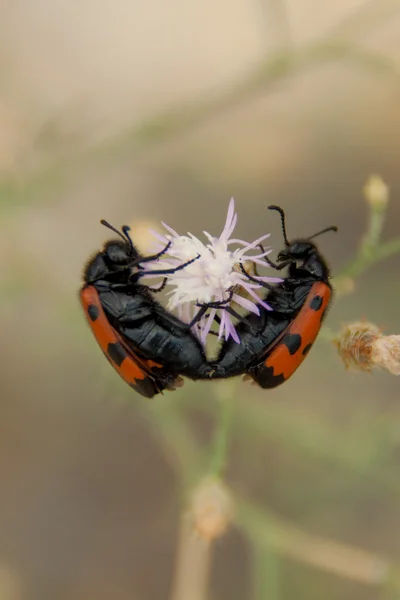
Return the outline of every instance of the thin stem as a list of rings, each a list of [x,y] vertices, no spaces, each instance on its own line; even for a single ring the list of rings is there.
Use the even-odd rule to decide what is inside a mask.
[[[246,501],[239,501],[236,505],[236,521],[239,526],[253,542],[267,544],[282,556],[286,556],[299,562],[346,579],[372,586],[383,586],[400,592],[400,567],[376,554],[323,537],[311,534],[282,518],[265,508],[260,509]]]
[[[386,206],[381,206],[372,206],[369,212],[369,217],[367,231],[361,244],[360,253],[367,257],[373,254],[374,249],[378,246],[383,228],[386,218]]]
[[[298,562],[352,581],[374,586],[380,586],[393,591],[400,592],[400,566],[390,560],[357,547],[312,534],[276,514],[265,506],[261,508],[246,500],[240,499],[235,502],[235,522],[253,544],[267,545],[269,549],[279,556],[286,556]],[[180,566],[176,573],[186,580],[185,586],[176,577],[172,600],[192,598],[190,590],[190,581],[196,581],[202,594],[200,600],[205,600],[212,549],[205,541],[202,547],[193,545],[190,552],[193,559],[192,551],[196,556],[190,569],[195,579],[187,578],[189,558],[186,562],[185,557],[193,540],[189,539],[189,532],[185,527],[188,522],[184,519],[182,523],[182,536],[179,548]],[[175,424],[165,432],[164,419],[158,418],[155,424],[164,432],[159,441],[174,455],[182,454],[179,440],[174,435],[176,428]],[[254,405],[251,411],[243,411],[243,416],[252,417],[256,423],[268,423],[261,416],[253,414]],[[186,456],[179,466],[183,474],[192,467],[191,460],[187,461]],[[180,414],[175,414],[172,421],[180,423],[186,429],[187,425]],[[271,428],[276,432],[282,428],[274,422]],[[184,589],[189,590],[186,595],[182,595]],[[306,435],[308,440],[312,439],[313,435]],[[345,451],[349,457],[351,452]],[[323,447],[322,440],[319,448]],[[183,537],[184,532],[188,537]]]
[[[400,237],[389,241],[375,248],[371,256],[367,256],[360,254],[343,269],[338,277],[339,278],[346,276],[347,277],[356,277],[363,273],[367,268],[378,262],[388,258],[400,252]]]
[[[370,208],[369,212],[367,229],[357,254],[342,270],[337,278],[338,287],[340,288],[340,280],[344,278],[354,278],[362,274],[368,268],[374,264],[395,254],[400,252],[400,237],[395,238],[381,245],[380,240],[387,213],[387,202],[377,202],[369,201],[368,204]]]
[[[175,574],[171,600],[206,600],[207,596],[211,557],[211,543],[194,533],[191,518],[186,514],[182,519]]]
[[[207,593],[213,543],[213,538],[206,539],[194,532],[193,521],[189,512],[182,520],[180,540],[178,550],[174,583],[171,600],[205,600]],[[218,421],[216,427],[212,453],[208,475],[217,477],[222,475],[227,461],[229,438],[231,428],[233,400],[235,385],[235,380],[219,381],[216,387],[216,396],[220,406]]]
[[[394,449],[398,444],[397,430],[393,424],[394,433],[382,424],[376,425],[376,417],[366,418],[364,425],[358,429],[357,434],[341,435],[339,444],[337,433],[333,428],[314,422],[307,417],[280,411],[270,407],[267,411],[262,403],[251,402],[251,406],[238,405],[237,418],[241,425],[238,429],[239,444],[241,440],[248,440],[249,435],[256,436],[261,436],[270,443],[283,444],[293,452],[307,457],[307,460],[316,460],[322,462],[328,469],[335,465],[354,478],[358,479],[367,477],[376,487],[388,490],[388,493],[400,495],[400,482],[389,473],[379,467],[392,456]],[[389,440],[386,454],[382,455],[382,439]]]
[[[222,475],[226,466],[228,454],[229,441],[233,414],[233,406],[237,379],[231,379],[229,380],[217,382],[216,394],[219,405],[219,413],[212,450],[209,471],[211,475],[218,476]]]
[[[281,597],[280,588],[280,578],[281,562],[280,558],[272,547],[263,541],[253,540],[253,585],[252,596],[253,600],[277,600]]]
[[[188,423],[183,417],[179,409],[179,405],[172,405],[169,403],[144,403],[140,404],[140,410],[144,416],[156,443],[160,444],[165,450],[164,457],[172,468],[179,474],[183,487],[190,485],[195,478],[202,472],[204,466],[200,449],[195,442],[193,435]]]

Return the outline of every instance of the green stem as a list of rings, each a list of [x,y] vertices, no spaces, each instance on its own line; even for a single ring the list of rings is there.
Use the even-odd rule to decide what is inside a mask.
[[[380,241],[380,238],[386,217],[386,205],[371,206],[371,209],[369,213],[369,221],[366,234],[365,235],[361,245],[360,251],[364,256],[368,256],[372,255],[374,250],[378,245]]]
[[[251,504],[246,500],[237,500],[236,507],[236,524],[253,543],[261,543],[268,544],[277,554],[339,577],[367,585],[400,591],[400,569],[399,565],[377,554],[350,545],[309,533],[305,530],[277,515],[265,507],[261,508]]]
[[[220,405],[218,420],[216,427],[213,447],[211,455],[209,474],[216,476],[221,476],[226,466],[233,413],[233,407],[236,385],[236,380],[231,379],[224,381],[218,382],[216,394]]]
[[[378,262],[388,258],[393,255],[400,252],[400,237],[399,237],[374,248],[373,252],[369,255],[360,254],[342,270],[338,278],[343,277],[350,277],[354,278],[360,275],[369,267]]]
[[[268,600],[279,600],[280,596],[280,572],[281,562],[280,558],[271,546],[267,543],[257,540],[253,540],[253,587],[252,594],[253,600],[264,600],[268,597]]]
[[[380,241],[382,231],[385,223],[387,211],[387,203],[377,203],[369,202],[369,212],[367,229],[355,258],[344,267],[336,279],[346,278],[355,278],[360,275],[368,268],[374,264],[395,254],[400,252],[400,237],[392,239],[388,242],[381,244]]]

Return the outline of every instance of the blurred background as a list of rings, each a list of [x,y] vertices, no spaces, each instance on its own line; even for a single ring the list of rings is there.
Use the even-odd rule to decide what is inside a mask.
[[[134,239],[142,240],[144,228],[165,221],[180,232],[220,234],[230,197],[234,196],[239,215],[237,237],[252,240],[270,231],[274,248],[283,245],[278,221],[265,207],[274,202],[287,209],[289,236],[306,235],[336,223],[340,233],[322,237],[319,244],[336,275],[353,259],[366,228],[367,206],[361,190],[370,173],[379,173],[392,189],[383,239],[398,236],[400,219],[400,1],[383,0],[198,0],[140,1],[134,0],[14,0],[0,5],[0,306],[0,483],[0,600],[127,600],[179,600],[174,588],[182,514],[192,489],[208,472],[218,416],[220,386],[187,381],[182,389],[148,401],[133,393],[106,363],[84,320],[77,298],[84,262],[109,236],[98,220],[132,225]],[[389,599],[398,598],[391,582],[379,584],[387,565],[400,565],[400,413],[398,379],[385,373],[359,374],[345,371],[332,343],[321,338],[296,375],[277,390],[263,391],[239,380],[234,397],[225,480],[238,511],[226,533],[213,544],[206,591],[196,596],[196,565],[189,600]],[[354,292],[333,303],[326,325],[335,332],[343,324],[366,317],[389,333],[399,333],[399,256],[374,265],[357,279]]]

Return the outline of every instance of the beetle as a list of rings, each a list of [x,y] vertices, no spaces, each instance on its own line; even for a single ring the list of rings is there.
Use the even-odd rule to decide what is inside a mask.
[[[242,268],[243,273],[251,280],[261,284],[269,290],[264,300],[271,307],[270,311],[260,306],[260,315],[248,314],[245,319],[238,322],[236,329],[241,340],[239,345],[231,339],[224,341],[213,364],[213,378],[223,378],[245,373],[263,388],[275,388],[291,377],[306,357],[318,334],[332,298],[332,287],[330,283],[330,271],[325,259],[311,240],[317,236],[329,231],[337,231],[336,226],[330,226],[307,238],[300,238],[289,242],[287,237],[285,212],[280,206],[272,205],[268,209],[277,211],[280,215],[285,247],[278,255],[276,264],[266,258],[267,263],[279,271],[288,266],[288,274],[282,282],[273,287],[262,282]]]
[[[170,243],[158,254],[144,257],[139,254],[129,234],[130,228],[123,225],[121,232],[102,219],[102,224],[118,235],[120,239],[110,241],[87,262],[83,275],[83,285],[80,291],[80,300],[88,323],[103,353],[124,381],[140,394],[150,398],[166,389],[172,390],[183,383],[181,374],[193,379],[209,377],[210,369],[202,345],[190,330],[189,326],[170,313],[153,298],[151,291],[160,291],[164,285],[156,290],[140,284],[140,278],[147,274],[141,264],[157,259],[168,250]],[[185,267],[195,261],[197,257],[171,270],[151,271],[151,274],[165,275]]]

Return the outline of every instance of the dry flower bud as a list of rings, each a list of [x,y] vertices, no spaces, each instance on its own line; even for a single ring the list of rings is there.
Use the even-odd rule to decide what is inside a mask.
[[[211,541],[225,533],[232,519],[233,513],[233,502],[229,492],[225,485],[217,478],[207,478],[196,488],[193,494],[191,506],[191,513],[194,529],[204,540]]]
[[[387,205],[389,200],[389,187],[379,175],[371,175],[368,179],[363,189],[364,194],[365,198],[370,205],[375,208],[380,208],[384,209]]]
[[[364,371],[370,371],[374,367],[380,367],[395,375],[400,375],[400,335],[384,336],[379,328],[374,324],[363,322],[358,322],[345,326],[335,342],[339,353],[344,362],[345,366]]]
[[[382,336],[374,342],[371,355],[373,362],[376,366],[380,366],[394,375],[400,375],[400,335],[392,335],[388,336]]]
[[[370,371],[374,365],[371,357],[373,344],[381,335],[381,330],[376,326],[370,323],[364,322],[356,322],[345,326],[339,335],[334,341],[346,368],[352,368],[364,371]]]

